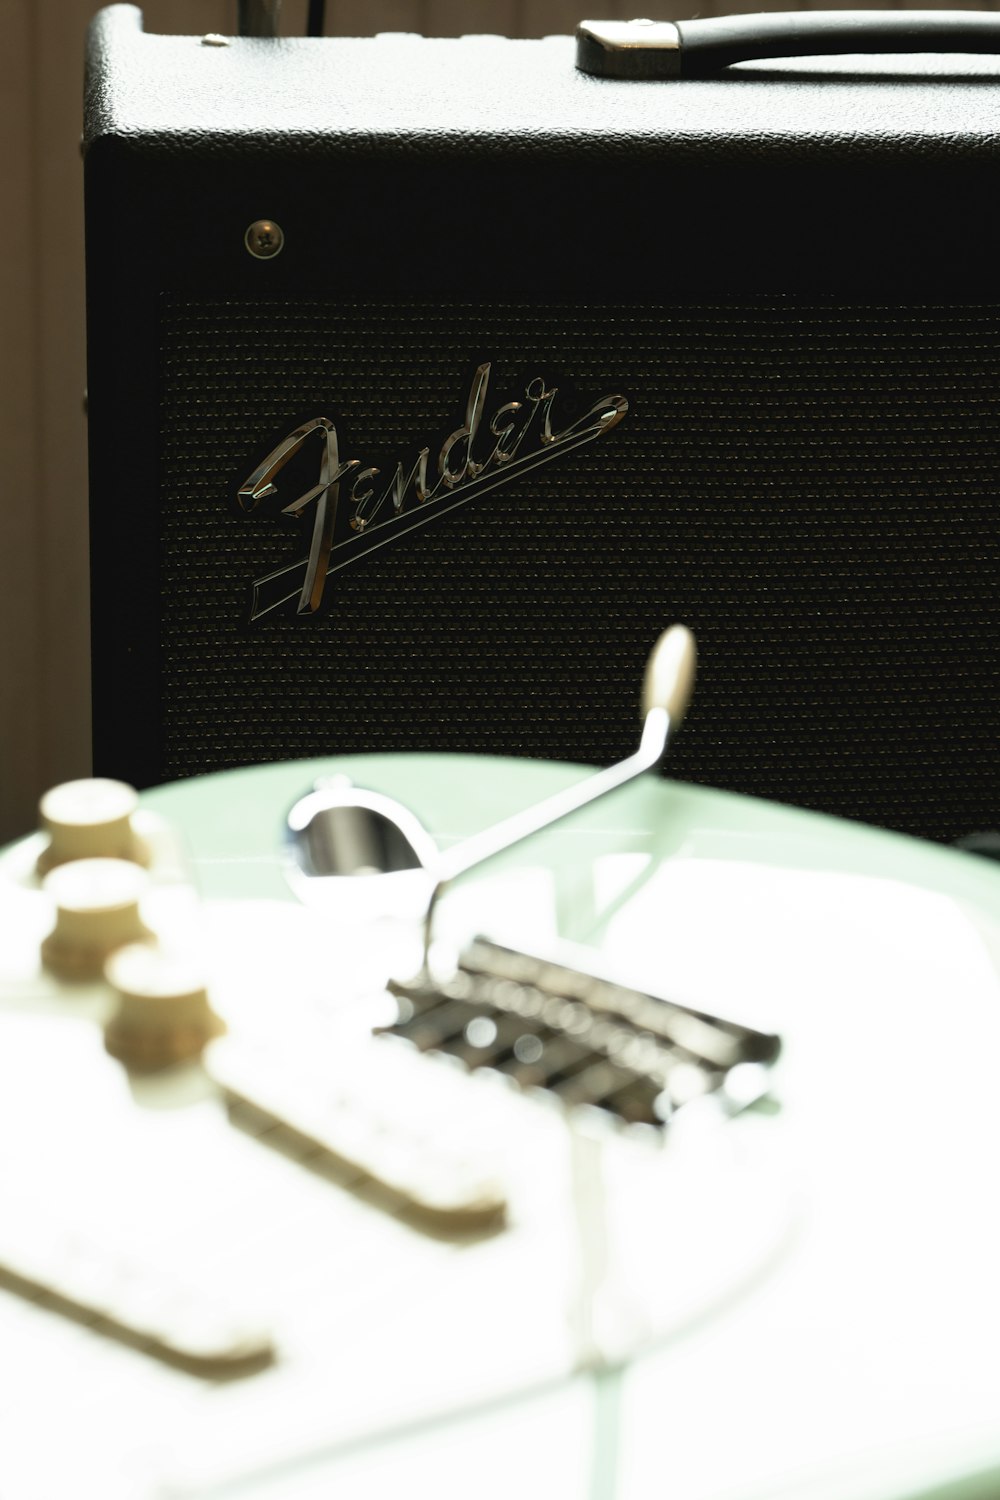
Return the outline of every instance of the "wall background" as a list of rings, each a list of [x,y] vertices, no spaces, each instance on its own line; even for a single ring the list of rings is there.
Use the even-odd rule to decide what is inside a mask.
[[[0,172],[2,227],[0,238],[0,751],[0,841],[31,829],[38,797],[52,783],[90,773],[86,432],[83,404],[85,357],[82,169],[79,153],[83,37],[95,0],[0,0]],[[742,11],[813,8],[777,0],[603,0],[430,0],[327,0],[327,33],[363,35],[386,30],[411,30],[434,36],[493,31],[519,37],[572,31],[583,14],[626,18],[639,12],[657,19]],[[149,0],[142,6],[147,30],[195,35],[235,29],[236,0]],[[284,0],[282,30],[303,34],[308,0]],[[949,0],[929,0],[928,8],[946,9]],[[835,8],[838,0],[822,0],[815,8]],[[843,8],[858,8],[858,0],[844,0]]]

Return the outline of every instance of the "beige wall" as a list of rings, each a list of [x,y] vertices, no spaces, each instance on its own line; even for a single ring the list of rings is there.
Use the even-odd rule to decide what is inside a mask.
[[[0,237],[0,603],[0,841],[30,828],[39,794],[49,784],[89,772],[88,610],[84,382],[82,179],[79,151],[82,39],[94,0],[0,0],[0,124],[3,231]],[[577,0],[327,0],[327,31],[342,34],[407,29],[442,35],[483,30],[530,36],[570,30],[585,12],[610,17],[641,13],[657,17],[797,7],[789,0],[742,0],[694,5],[658,0],[602,0],[592,6]],[[188,34],[233,30],[236,0],[149,0],[144,8],[147,29]],[[284,30],[302,32],[307,0],[284,0]]]

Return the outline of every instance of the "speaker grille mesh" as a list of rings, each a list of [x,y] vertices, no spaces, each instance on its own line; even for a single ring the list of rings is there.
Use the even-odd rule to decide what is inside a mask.
[[[995,307],[855,306],[785,299],[689,306],[378,305],[320,300],[289,302],[164,298],[161,474],[163,776],[169,778],[258,761],[366,750],[466,750],[601,763],[636,745],[638,687],[647,650],[663,626],[680,618],[697,631],[702,662],[696,701],[669,765],[670,774],[944,839],[1000,822],[996,745],[1000,657],[996,496],[1000,434],[1000,313]],[[608,435],[476,500],[332,576],[330,606],[319,618],[278,611],[246,627],[249,582],[304,554],[303,532],[271,516],[237,514],[234,492],[279,438],[313,415],[336,421],[342,455],[391,469],[460,424],[470,368],[485,359],[494,366],[488,411],[519,394],[531,374],[579,393],[557,409],[570,418],[608,392],[629,396],[631,413]]]

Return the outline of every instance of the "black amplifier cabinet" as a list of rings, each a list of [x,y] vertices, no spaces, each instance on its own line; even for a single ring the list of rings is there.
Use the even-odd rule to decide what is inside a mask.
[[[143,784],[258,761],[338,752],[458,749],[605,763],[635,748],[642,662],[660,629],[678,619],[694,628],[702,651],[699,689],[669,773],[945,840],[1000,823],[998,527],[1000,468],[1000,72],[993,16],[924,13],[913,57],[888,56],[900,33],[866,34],[880,17],[821,16],[790,48],[855,55],[738,63],[751,49],[719,50],[696,68],[738,62],[706,78],[613,76],[580,71],[574,39],[230,39],[144,35],[140,11],[120,4],[98,14],[90,33],[86,112],[95,770]],[[585,33],[595,73],[659,72],[678,57],[655,26],[641,57],[634,36]]]

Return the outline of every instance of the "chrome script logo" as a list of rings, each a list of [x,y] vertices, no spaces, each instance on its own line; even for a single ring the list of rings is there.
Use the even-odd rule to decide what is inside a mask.
[[[282,468],[310,445],[316,452],[315,481],[280,509],[280,514],[304,520],[311,511],[312,527],[307,555],[252,582],[251,621],[287,605],[303,616],[319,610],[332,574],[374,549],[455,508],[607,433],[628,413],[629,401],[622,395],[605,395],[561,427],[553,411],[559,388],[549,388],[540,376],[527,381],[522,398],[506,401],[487,414],[491,364],[483,362],[474,373],[466,402],[464,421],[443,441],[432,471],[429,446],[422,447],[409,467],[400,459],[387,479],[380,469],[355,458],[341,459],[336,426],[326,417],[317,417],[299,426],[272,449],[237,492],[238,507],[248,515],[278,492],[275,480]]]

